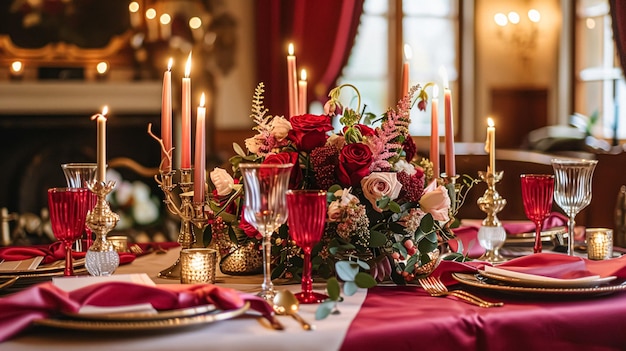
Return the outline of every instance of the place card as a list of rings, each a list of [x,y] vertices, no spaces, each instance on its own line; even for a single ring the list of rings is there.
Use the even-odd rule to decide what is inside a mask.
[[[6,261],[0,262],[0,272],[8,272],[23,271],[27,271],[36,270],[39,265],[42,261],[44,257],[42,256],[37,256],[30,259],[25,260],[13,261]]]
[[[81,276],[59,277],[53,277],[53,284],[63,290],[69,292],[91,285],[106,282],[126,282],[149,286],[156,286],[156,284],[152,281],[148,275],[144,273],[138,274],[119,274],[108,276]]]

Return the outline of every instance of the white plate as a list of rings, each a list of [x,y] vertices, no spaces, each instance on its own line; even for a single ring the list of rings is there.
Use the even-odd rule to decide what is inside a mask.
[[[512,271],[500,268],[485,266],[485,270],[479,270],[480,274],[487,278],[505,282],[511,285],[533,287],[560,288],[575,288],[594,287],[603,285],[612,281],[617,278],[614,276],[600,277],[599,275],[570,279],[561,279]]]

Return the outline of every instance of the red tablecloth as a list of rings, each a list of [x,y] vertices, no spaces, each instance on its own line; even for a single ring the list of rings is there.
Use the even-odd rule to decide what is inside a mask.
[[[622,292],[608,296],[570,300],[553,299],[549,301],[509,295],[481,295],[489,299],[505,301],[505,307],[485,309],[449,298],[431,297],[418,287],[376,287],[369,290],[363,306],[351,325],[341,348],[343,351],[384,350],[473,350],[490,351],[565,350],[569,351],[626,350],[626,293]]]

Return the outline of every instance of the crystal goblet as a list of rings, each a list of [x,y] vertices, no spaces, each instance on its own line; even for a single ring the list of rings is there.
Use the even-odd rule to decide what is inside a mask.
[[[262,234],[263,266],[263,277],[262,289],[259,295],[271,303],[275,295],[275,291],[271,279],[270,265],[271,261],[271,246],[270,239],[273,232],[286,222],[288,214],[285,195],[288,188],[290,174],[293,164],[251,164],[240,164],[240,169],[243,177],[245,206],[243,213],[244,219],[253,226]]]
[[[321,240],[324,230],[326,220],[327,206],[327,200],[326,191],[318,190],[288,190],[286,196],[287,204],[289,215],[288,219],[289,235],[304,252],[304,263],[301,282],[302,291],[295,295],[300,303],[308,304],[322,302],[329,297],[324,294],[313,292],[312,288],[311,265],[311,253],[313,246]]]
[[[535,225],[535,241],[533,249],[534,253],[538,253],[542,251],[541,231],[544,223],[550,214],[552,208],[554,193],[554,175],[542,174],[520,174],[521,183],[522,197],[525,213],[528,219],[532,221]]]
[[[72,245],[74,241],[81,237],[85,227],[85,221],[88,210],[88,198],[90,191],[85,188],[52,188],[48,190],[48,201],[51,225],[55,237],[64,244],[66,254],[64,275],[69,276],[74,275],[72,257]]]
[[[94,182],[97,168],[97,163],[66,163],[61,165],[68,187],[73,188],[88,188],[87,183]],[[75,251],[85,251],[93,244],[93,235],[91,229],[87,226],[85,226],[85,248],[81,239],[82,238],[77,239],[75,243]],[[89,203],[89,210],[93,209],[97,200],[97,195],[90,192],[91,194],[88,199]]]
[[[598,160],[570,159],[554,159],[551,161],[555,174],[555,178],[554,199],[568,217],[568,255],[574,255],[574,240],[575,216],[583,209],[590,204],[592,196],[592,178]]]

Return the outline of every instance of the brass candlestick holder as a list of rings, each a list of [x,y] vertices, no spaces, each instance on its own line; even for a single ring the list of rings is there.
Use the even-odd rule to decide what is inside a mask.
[[[497,217],[497,213],[501,211],[506,204],[506,200],[496,191],[496,184],[503,178],[503,171],[493,173],[480,171],[478,174],[481,180],[487,183],[487,189],[482,197],[476,201],[480,209],[488,215],[483,221],[482,225],[478,232],[478,238],[480,245],[487,250],[479,259],[492,263],[497,263],[505,261],[505,258],[500,255],[498,251],[504,243],[506,239],[506,233]]]
[[[95,181],[88,183],[87,187],[97,196],[97,201],[95,207],[87,213],[86,223],[89,229],[95,234],[96,238],[94,242],[89,248],[85,257],[85,265],[91,276],[106,276],[110,275],[116,270],[119,265],[119,256],[112,243],[107,240],[107,235],[117,224],[119,217],[116,213],[112,212],[106,198],[115,186],[115,181],[103,182]]]
[[[176,171],[161,171],[160,176],[155,176],[155,179],[164,193],[165,197],[164,202],[169,212],[177,216],[181,219],[181,226],[177,241],[183,249],[191,248],[196,241],[196,237],[192,226],[202,230],[207,226],[210,212],[208,204],[204,203],[196,203],[192,201],[193,195],[192,169],[180,169],[180,180],[177,185],[172,181]],[[181,275],[180,256],[175,263],[158,274],[159,278],[176,279],[180,279]],[[178,196],[173,192],[178,185],[181,191]]]

